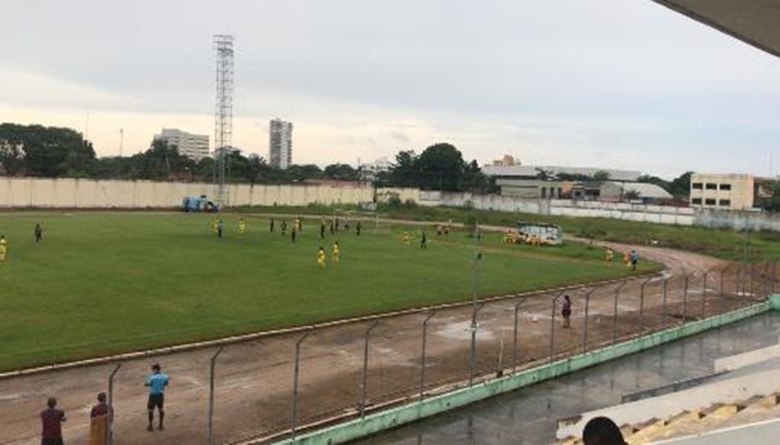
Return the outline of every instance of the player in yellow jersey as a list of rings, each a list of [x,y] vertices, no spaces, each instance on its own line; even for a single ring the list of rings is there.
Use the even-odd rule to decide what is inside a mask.
[[[238,232],[241,234],[245,233],[246,225],[246,223],[243,217],[238,219]]]
[[[215,217],[214,217],[211,222],[212,229],[214,233],[217,233],[218,231],[218,219]]]
[[[318,264],[321,269],[324,269],[325,267],[326,254],[324,248],[320,245],[317,256],[317,260]]]
[[[7,242],[4,236],[5,235],[0,235],[0,261],[2,262],[6,261],[7,257],[8,247]]]
[[[606,247],[605,254],[605,261],[611,268],[613,260],[614,256],[614,252],[611,247]]]
[[[338,265],[340,257],[340,248],[338,242],[339,241],[335,241],[332,250],[332,259],[334,267]]]
[[[409,232],[405,230],[403,233],[403,240],[404,244],[409,245],[410,243],[410,236]]]

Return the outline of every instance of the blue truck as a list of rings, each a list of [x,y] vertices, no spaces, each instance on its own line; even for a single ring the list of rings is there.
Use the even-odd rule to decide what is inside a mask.
[[[220,205],[212,200],[208,199],[206,195],[201,195],[197,196],[185,196],[182,203],[183,211],[186,212],[198,212],[217,213]]]

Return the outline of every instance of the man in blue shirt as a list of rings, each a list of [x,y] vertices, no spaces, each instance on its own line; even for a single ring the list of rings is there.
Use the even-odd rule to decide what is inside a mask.
[[[161,372],[161,368],[159,364],[154,364],[152,367],[152,374],[148,376],[146,381],[145,386],[149,388],[149,397],[147,406],[148,410],[148,425],[147,430],[152,432],[153,428],[154,408],[157,407],[159,412],[159,422],[158,429],[163,431],[164,411],[164,391],[169,382],[169,378],[167,374]]]

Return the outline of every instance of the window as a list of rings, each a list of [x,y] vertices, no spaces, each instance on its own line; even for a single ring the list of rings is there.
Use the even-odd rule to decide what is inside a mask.
[[[541,190],[541,198],[544,199],[546,198],[547,189],[546,187],[542,187]]]
[[[726,191],[730,191],[731,189],[731,184],[720,184],[720,190]]]
[[[731,204],[730,199],[721,199],[719,202],[719,206],[726,207],[730,207]]]
[[[702,203],[702,198],[693,198],[692,200],[692,204],[697,205],[701,205]]]
[[[706,183],[706,186],[705,186],[707,190],[717,190],[717,184],[715,183]]]
[[[712,205],[712,206],[716,205],[716,200],[713,198],[707,198],[705,201],[705,205]]]
[[[692,183],[692,189],[699,190],[701,190],[703,188],[703,184],[701,183]]]

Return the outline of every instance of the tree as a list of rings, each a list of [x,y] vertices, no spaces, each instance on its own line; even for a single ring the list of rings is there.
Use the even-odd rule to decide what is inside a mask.
[[[417,159],[418,171],[424,183],[420,184],[421,188],[445,190],[448,191],[459,191],[464,189],[466,185],[466,165],[459,150],[449,143],[440,143],[427,147]]]
[[[95,159],[95,153],[91,143],[83,139],[82,135],[71,129],[36,125],[27,126],[9,123],[0,124],[0,161],[10,174],[25,174],[44,177],[60,177],[64,176],[79,177],[90,175]]]
[[[653,184],[669,192],[671,188],[671,184],[663,179],[658,177],[644,174],[637,178],[637,182],[642,183],[646,183]]]
[[[418,177],[418,172],[417,157],[414,151],[399,151],[396,156],[396,162],[391,166],[390,170],[389,181],[391,185],[399,187],[412,187],[417,185]]]
[[[610,173],[601,169],[593,174],[593,179],[597,181],[608,181],[610,177]]]
[[[341,163],[337,163],[326,166],[323,172],[325,177],[332,179],[344,181],[357,181],[359,178],[358,171],[349,165]]]
[[[676,198],[682,198],[686,199],[690,194],[691,179],[692,171],[688,171],[671,181],[669,192]]]
[[[537,171],[536,178],[537,179],[543,181],[549,181],[553,179],[554,179],[554,173],[552,170],[548,170],[538,167],[534,169]]]

